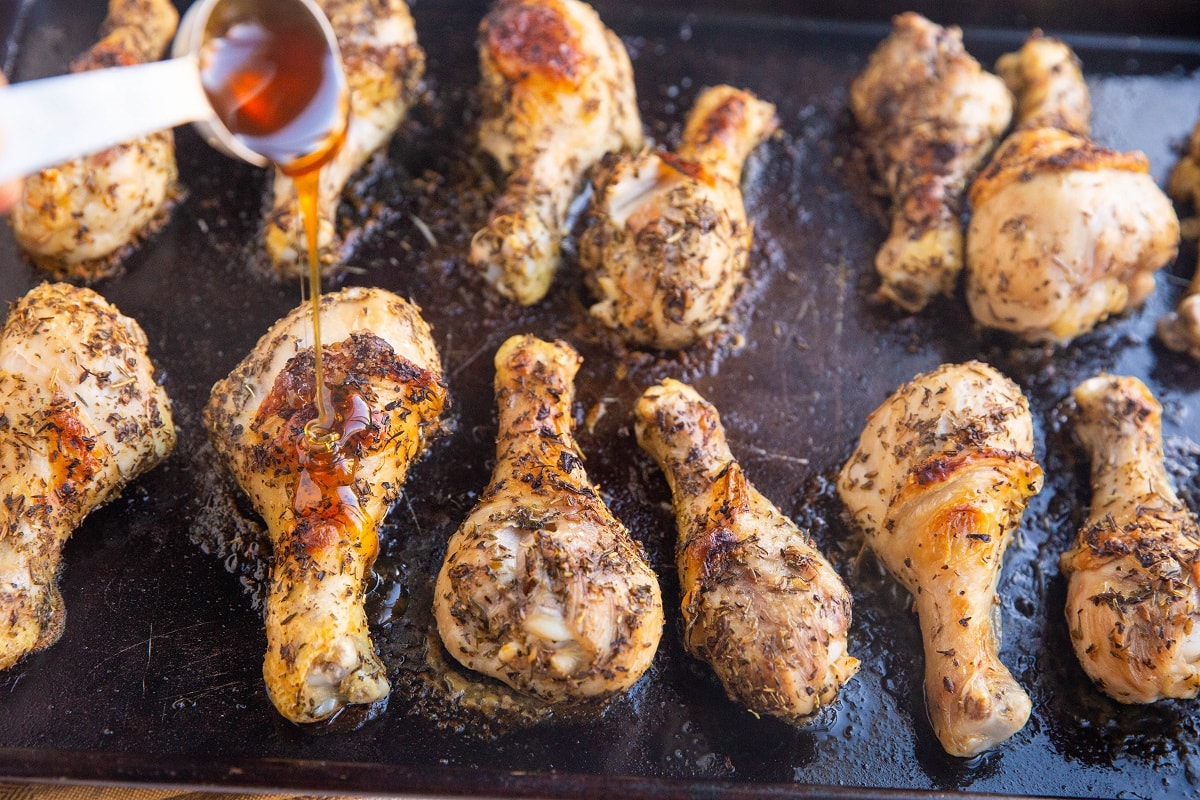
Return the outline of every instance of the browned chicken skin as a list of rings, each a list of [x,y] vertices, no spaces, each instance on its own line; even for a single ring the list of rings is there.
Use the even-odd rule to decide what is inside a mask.
[[[1060,40],[1044,36],[1036,30],[1019,51],[1002,55],[996,64],[996,71],[1016,99],[1015,128],[1019,130],[1049,127],[1084,136],[1089,136],[1091,113],[1090,95],[1082,72],[1081,62],[1073,51]]]
[[[1200,361],[1200,265],[1198,265],[1191,281],[1176,309],[1159,320],[1157,331],[1158,338],[1171,349],[1187,354]],[[1172,170],[1167,186],[1168,194],[1178,202],[1191,204],[1193,216],[1186,222],[1190,229],[1188,238],[1196,238],[1200,233],[1200,121],[1190,137],[1188,150]]]
[[[607,152],[641,147],[642,135],[629,56],[620,40],[606,28],[591,6],[577,0],[499,0],[480,26],[481,114],[479,147],[495,159],[506,176],[506,184],[485,225],[473,238],[469,259],[498,293],[525,306],[535,303],[546,294],[560,262],[560,249],[570,204],[584,186],[587,173]]]
[[[912,594],[925,644],[927,705],[935,734],[950,755],[972,756],[1000,743],[1025,726],[1032,703],[998,657],[1000,633],[995,601],[1003,556],[1030,496],[1040,491],[1043,473],[1033,458],[1033,429],[1028,403],[1018,387],[984,363],[972,362],[940,367],[905,384],[870,415],[856,451],[843,467],[838,482],[839,494],[883,564]]]
[[[710,663],[731,698],[754,711],[796,723],[835,700],[841,687],[857,672],[859,662],[847,653],[847,635],[851,621],[851,597],[836,572],[810,539],[749,483],[729,449],[717,410],[688,385],[669,379],[646,390],[635,407],[635,428],[639,444],[656,459],[670,483],[678,526],[676,560],[680,578],[685,645],[692,654]]]
[[[163,131],[43,170],[25,180],[22,198],[12,210],[12,225],[17,241],[39,267],[57,278],[92,283],[120,272],[124,256],[137,244],[165,224],[179,192],[172,131]],[[70,65],[73,72],[144,63],[160,59],[175,32],[179,14],[169,0],[109,0],[109,12],[101,31],[101,40]]]
[[[1154,289],[1156,271],[1175,259],[1179,240],[1179,224],[1170,202],[1150,177],[1148,159],[1140,152],[1121,153],[1099,146],[1087,138],[1090,101],[1076,57],[1061,41],[1034,35],[1018,52],[1001,57],[998,68],[1018,97],[1018,130],[1008,137],[969,190],[972,215],[967,234],[967,297],[973,316],[983,325],[1015,333],[1026,340],[1064,343],[1089,330],[1105,318],[1141,304]]]
[[[391,504],[398,498],[410,466],[440,427],[439,419],[447,400],[439,358],[428,327],[415,306],[384,290],[352,288],[322,297],[322,333],[326,386],[337,414],[335,428],[342,436],[334,453],[313,452],[305,438],[304,426],[316,416],[310,308],[303,304],[273,326],[231,374],[215,385],[203,419],[214,447],[266,523],[273,549],[266,614],[267,649],[263,667],[267,691],[279,712],[296,723],[328,719],[348,704],[372,704],[387,697],[390,685],[369,637],[363,599],[370,568],[378,551],[378,529]]]
[[[92,291],[63,284],[42,284],[13,304],[0,338],[0,479],[3,500],[0,509],[0,669],[8,669],[27,653],[53,645],[63,630],[65,610],[56,585],[64,542],[91,511],[116,498],[128,482],[160,463],[176,444],[170,404],[163,388],[156,383],[143,329]]]
[[[1000,79],[984,71],[963,47],[959,28],[939,26],[911,11],[894,18],[892,34],[874,51],[865,69],[850,85],[850,107],[863,133],[865,145],[892,200],[891,231],[874,262],[882,280],[879,294],[909,312],[920,311],[936,294],[951,294],[963,264],[963,232],[959,217],[963,209],[963,195],[971,174],[979,167],[1011,121],[1012,98]]]
[[[747,221],[740,186],[742,167],[752,150],[778,127],[774,106],[746,91],[718,85],[701,92],[688,119],[677,154],[646,150],[638,154],[608,154],[593,180],[594,192],[585,230],[579,242],[580,262],[598,301],[590,310],[593,316],[634,344],[659,348],[684,348],[718,329],[725,320],[749,260],[753,228]]]
[[[424,50],[418,45],[415,24],[405,0],[316,0],[330,21],[339,45],[349,91],[349,119],[344,143],[333,160],[321,169],[318,198],[318,248],[322,271],[326,276],[338,272],[345,260],[343,231],[339,230],[337,208],[344,187],[374,153],[386,147],[415,101],[425,67]],[[272,189],[271,207],[265,220],[263,238],[271,266],[280,277],[291,278],[308,275],[307,246],[294,181],[277,168]]]
[[[1092,462],[1092,497],[1090,513],[1072,549],[1062,555],[1062,569],[1068,580],[1066,616],[1076,654],[1089,677],[1109,696],[1123,703],[1147,703],[1166,698],[1191,698],[1200,693],[1200,530],[1195,517],[1172,489],[1162,460],[1161,407],[1142,382],[1132,377],[1100,376],[1084,381],[1075,390],[1075,431]]]
[[[513,336],[497,351],[495,385],[499,417],[496,467],[476,507],[452,537],[435,587],[434,607],[439,633],[448,651],[464,665],[550,703],[567,704],[604,698],[631,687],[651,664],[663,630],[663,609],[658,581],[631,535],[609,512],[583,470],[583,457],[573,436],[573,378],[582,360],[566,342],[546,342],[531,336]]]

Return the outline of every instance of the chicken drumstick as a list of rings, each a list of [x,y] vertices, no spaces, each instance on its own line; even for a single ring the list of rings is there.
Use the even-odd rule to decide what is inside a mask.
[[[117,497],[126,484],[164,460],[176,441],[169,400],[155,379],[143,330],[93,291],[64,284],[41,284],[13,305],[0,338],[0,481],[2,495],[0,535],[0,669],[8,669],[25,654],[53,645],[63,630],[65,613],[56,583],[62,549],[67,539],[91,511]]]
[[[1062,569],[1068,580],[1066,615],[1073,645],[1083,668],[1104,693],[1123,703],[1148,703],[1164,698],[1191,698],[1200,693],[1200,533],[1196,518],[1171,488],[1163,463],[1161,407],[1144,384],[1133,377],[1100,376],[1084,381],[1075,390],[1075,432],[1091,458],[1093,493],[1090,512],[1073,548],[1062,555]]]
[[[638,148],[643,141],[630,60],[622,42],[606,28],[592,7],[578,0],[500,0],[481,23],[479,47],[483,111],[478,146],[494,158],[508,178],[486,224],[472,240],[470,260],[500,294],[525,306],[535,303],[546,294],[560,261],[560,247],[570,204],[584,184],[588,170],[610,151]]]
[[[582,360],[566,342],[546,342],[531,336],[514,336],[504,343],[495,356],[495,386],[499,417],[496,467],[476,507],[452,537],[436,583],[434,605],[439,633],[448,651],[464,665],[550,703],[572,703],[603,698],[629,688],[650,666],[663,630],[663,612],[659,584],[638,545],[605,506],[583,470],[583,458],[573,436],[573,378]]]
[[[370,704],[386,698],[390,686],[369,637],[363,601],[369,570],[378,552],[378,529],[391,503],[398,497],[412,462],[422,453],[447,401],[440,361],[428,327],[415,306],[384,290],[352,288],[322,297],[321,316],[326,387],[336,412],[337,446],[331,451],[314,450],[306,439],[304,426],[316,416],[309,308],[303,304],[274,325],[230,375],[215,385],[203,418],[212,444],[266,523],[273,550],[266,614],[267,649],[263,669],[268,693],[278,710],[294,723],[326,720],[347,704]]]
[[[925,692],[933,730],[948,754],[970,757],[1003,741],[1025,726],[1032,702],[998,658],[999,634],[993,615],[1003,555],[1029,497],[1041,489],[1042,471],[1033,458],[1033,429],[1028,403],[1017,386],[983,363],[940,366],[904,385],[869,416],[858,446],[839,474],[838,489],[844,503],[865,533],[867,541],[887,569],[912,593],[925,643]]]
[[[634,410],[638,443],[657,460],[671,486],[679,532],[675,553],[681,584],[685,644],[691,653],[712,665],[730,697],[755,711],[796,723],[833,701],[840,689],[857,671],[859,662],[847,653],[847,634],[851,621],[851,597],[835,571],[809,538],[748,482],[729,449],[717,410],[688,385],[669,379],[645,391]]]

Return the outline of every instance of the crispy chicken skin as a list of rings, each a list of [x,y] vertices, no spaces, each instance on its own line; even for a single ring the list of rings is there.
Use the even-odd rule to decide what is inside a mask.
[[[176,442],[170,404],[164,389],[156,383],[143,329],[93,291],[68,285],[47,283],[36,287],[12,306],[0,339],[0,489],[2,493],[0,538],[0,669],[10,668],[26,654],[53,645],[63,631],[65,610],[56,585],[64,542],[91,511],[116,498],[128,482],[162,462]]]
[[[718,329],[724,321],[747,266],[753,229],[747,220],[740,185],[742,166],[752,150],[778,128],[775,107],[746,91],[718,85],[701,92],[688,119],[677,154],[644,149],[640,154],[608,154],[593,180],[593,197],[579,246],[580,261],[597,301],[590,314],[635,345],[666,349],[684,348]]]
[[[584,471],[582,455],[573,436],[573,379],[582,359],[565,341],[547,342],[531,336],[512,336],[495,355],[498,416],[497,459],[492,478],[475,508],[452,537],[435,586],[434,609],[439,633],[448,651],[464,666],[496,678],[517,690],[556,705],[603,699],[631,687],[651,664],[663,630],[663,612],[659,584],[638,544],[609,512]]]
[[[1159,320],[1157,331],[1158,338],[1171,349],[1187,354],[1200,361],[1200,266],[1198,266],[1190,284],[1176,309]],[[1167,193],[1178,202],[1191,204],[1194,215],[1200,212],[1200,122],[1198,122],[1190,138],[1188,150],[1172,170],[1167,186]],[[1189,221],[1194,232],[1200,224],[1200,217],[1193,216]]]
[[[343,232],[338,230],[337,208],[344,186],[375,152],[387,146],[414,102],[425,67],[425,53],[418,44],[414,22],[405,0],[316,0],[333,27],[341,53],[349,89],[349,120],[345,141],[334,159],[321,169],[318,202],[318,254],[324,276],[335,275],[343,264]],[[276,168],[269,209],[264,224],[263,237],[270,264],[278,277],[289,278],[308,275],[307,246],[294,181]]]
[[[126,253],[166,223],[179,191],[172,131],[163,131],[43,170],[25,180],[22,196],[12,211],[11,220],[16,240],[37,266],[56,278],[90,284],[119,273]],[[169,0],[110,0],[108,15],[101,30],[101,40],[71,64],[72,73],[159,60],[175,33],[179,15]]]
[[[1153,182],[1146,157],[1140,152],[1121,153],[1099,146],[1087,138],[1090,103],[1077,58],[1064,43],[1036,35],[1017,52],[1000,58],[999,68],[1018,98],[1018,130],[1008,137],[969,190],[972,215],[968,228],[966,296],[973,315],[982,325],[1008,331],[1028,341],[1066,343],[1108,317],[1140,305],[1153,292],[1155,272],[1175,259],[1180,235],[1179,223],[1168,197]]]
[[[312,451],[305,439],[304,425],[316,416],[309,307],[303,304],[274,325],[229,376],[215,385],[203,418],[214,448],[266,523],[273,549],[266,615],[267,648],[263,670],[268,693],[280,714],[295,722],[313,722],[331,717],[347,704],[371,704],[387,697],[389,685],[368,633],[363,601],[369,570],[378,552],[378,526],[403,487],[408,469],[440,427],[439,419],[447,401],[440,361],[428,327],[416,306],[384,290],[352,288],[322,297],[322,331],[326,389],[330,392],[342,437],[334,455]]]
[[[1102,375],[1082,382],[1075,390],[1074,431],[1091,459],[1092,500],[1089,515],[1072,548],[1061,556],[1062,571],[1068,580],[1066,614],[1073,647],[1085,671],[1103,692],[1122,703],[1147,703],[1166,698],[1194,698],[1200,691],[1200,538],[1196,518],[1173,491],[1163,464],[1161,406],[1137,378]]]
[[[642,135],[629,56],[620,40],[605,27],[592,7],[577,0],[499,0],[482,22],[479,37],[482,113],[479,135],[479,149],[493,157],[508,177],[484,227],[474,235],[469,258],[500,295],[524,305],[536,304],[547,292],[559,264],[569,205],[583,187],[589,170],[608,152],[641,147]]]
[[[920,311],[937,294],[951,294],[963,264],[963,233],[960,219],[966,185],[1008,126],[1012,115],[1012,97],[1000,79],[984,71],[963,47],[959,28],[939,26],[911,11],[893,18],[893,33],[873,52],[864,71],[850,85],[850,108],[863,133],[863,142],[892,201],[890,234],[874,260],[883,282],[878,294],[909,312]]]
[[[756,712],[796,723],[834,701],[842,685],[857,672],[859,662],[847,653],[847,635],[851,620],[851,597],[836,572],[809,537],[750,484],[729,449],[717,410],[688,385],[669,379],[646,390],[634,409],[637,441],[660,464],[671,486],[678,529],[676,560],[680,578],[685,647],[695,656],[711,664],[730,698]]]
[[[986,364],[972,362],[942,366],[905,384],[869,416],[857,449],[840,472],[837,489],[882,564],[912,593],[925,644],[927,705],[934,732],[948,754],[971,757],[1004,741],[1025,726],[1032,702],[998,658],[1000,634],[995,598],[1003,556],[1029,497],[1041,490],[1042,472],[1033,457],[1033,432],[1028,403],[1018,387]]]

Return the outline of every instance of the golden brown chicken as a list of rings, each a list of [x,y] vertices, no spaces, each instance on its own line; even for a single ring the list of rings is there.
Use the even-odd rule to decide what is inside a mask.
[[[321,169],[318,199],[318,255],[324,276],[336,273],[343,263],[343,232],[338,229],[337,208],[344,187],[373,154],[386,146],[414,103],[425,66],[424,52],[418,44],[414,22],[405,0],[317,0],[334,30],[340,50],[349,89],[350,115],[344,143],[334,159]],[[263,236],[270,263],[280,277],[290,278],[308,275],[307,246],[293,179],[276,170]]]
[[[725,320],[748,263],[752,236],[739,184],[743,165],[752,150],[778,127],[774,106],[746,91],[720,85],[701,92],[688,119],[677,154],[648,150],[636,154],[608,154],[593,181],[593,196],[579,250],[581,265],[598,302],[590,308],[592,315],[635,345],[668,349],[683,348],[716,331]]]
[[[145,334],[139,326],[91,290],[64,284],[46,284],[35,288],[13,305],[0,338],[0,490],[3,494],[0,531],[0,670],[9,668],[27,653],[53,645],[63,631],[65,610],[56,584],[64,542],[91,511],[116,498],[127,483],[162,462],[176,442],[170,404],[163,388],[156,383]]]
[[[1066,614],[1073,647],[1086,672],[1103,692],[1122,703],[1147,703],[1166,698],[1191,698],[1200,693],[1200,533],[1196,518],[1174,492],[1164,469],[1160,406],[1143,383],[1135,378],[1102,375],[1082,382],[1074,391],[1076,410],[1073,429],[1091,459],[1092,500],[1089,515],[1072,549],[1062,555],[1062,570],[1068,580]]]
[[[1157,327],[1157,336],[1167,346],[1176,351],[1187,354],[1200,361],[1200,267],[1198,267],[1187,290],[1175,310],[1163,316],[1159,321]]]
[[[912,594],[925,644],[925,694],[933,730],[948,754],[970,757],[1000,743],[1025,726],[1032,702],[998,658],[1000,639],[996,601],[1003,556],[1029,497],[1041,490],[1042,472],[1033,457],[1033,432],[1028,403],[1018,387],[986,364],[972,362],[942,366],[905,384],[869,416],[857,449],[841,470],[837,486],[843,501],[865,534],[867,542],[886,567]]]
[[[935,295],[952,293],[963,264],[962,198],[969,179],[991,151],[1011,120],[1012,98],[1000,79],[983,70],[964,49],[959,28],[939,26],[912,12],[894,17],[892,34],[873,52],[864,71],[850,85],[850,107],[863,133],[864,143],[892,200],[891,229],[874,262],[882,280],[879,294],[909,312],[920,311]]]
[[[267,691],[279,712],[296,723],[327,719],[349,704],[371,704],[386,698],[390,686],[369,636],[363,602],[369,570],[378,552],[378,526],[401,490],[409,468],[439,428],[439,418],[447,401],[439,357],[427,326],[414,305],[384,290],[352,288],[322,297],[321,316],[325,388],[336,411],[335,432],[341,435],[333,452],[314,449],[306,440],[305,425],[316,416],[310,308],[303,304],[274,325],[229,376],[215,385],[203,418],[213,446],[266,523],[273,549],[266,612],[267,649],[263,667]]]
[[[685,647],[694,655],[710,663],[730,696],[756,713],[769,714],[795,724],[833,701],[841,688],[857,671],[859,662],[847,653],[847,635],[851,620],[851,598],[841,579],[807,535],[750,484],[730,451],[717,410],[688,385],[669,379],[646,390],[635,407],[635,429],[639,444],[656,459],[671,486],[678,529],[676,560],[680,578]]]
[[[535,303],[545,295],[558,268],[569,206],[584,185],[587,173],[607,152],[641,147],[642,135],[629,56],[620,40],[606,28],[592,7],[578,0],[499,0],[480,26],[480,54],[482,117],[479,133],[479,147],[493,158],[508,177],[485,226],[474,235],[469,259],[500,294],[525,306]]]
[[[627,530],[609,512],[583,470],[583,457],[573,436],[573,379],[582,359],[564,341],[546,342],[531,336],[513,336],[497,351],[495,385],[499,417],[497,459],[492,478],[475,508],[452,537],[435,587],[434,608],[439,633],[448,651],[464,666],[498,679],[517,690],[557,705],[602,699],[632,686],[651,664],[664,626],[659,582]]]
[[[168,221],[172,205],[180,194],[172,131],[161,131],[42,171],[26,179],[21,199],[13,209],[11,219],[16,240],[38,266],[56,278],[92,283],[120,272],[126,253]],[[169,0],[110,0],[108,15],[101,30],[102,39],[70,65],[73,72],[144,63],[160,59],[175,33],[179,15]]]
[[[1081,61],[1063,41],[1035,31],[1018,51],[1001,56],[996,63],[996,71],[1016,99],[1015,125],[1017,129],[1054,128],[1087,137],[1090,132],[1091,106],[1090,96],[1082,71]]]
[[[1158,338],[1171,349],[1187,354],[1200,361],[1200,266],[1198,266],[1189,285],[1175,310],[1159,320],[1157,331]],[[1167,186],[1168,195],[1180,203],[1190,203],[1193,211],[1193,217],[1186,221],[1191,230],[1189,237],[1195,239],[1200,228],[1200,192],[1200,123],[1197,123],[1190,138],[1188,150],[1172,170]]]
[[[1109,316],[1140,305],[1153,291],[1156,271],[1174,260],[1181,230],[1171,203],[1149,174],[1149,162],[1141,152],[1121,153],[1099,146],[1086,137],[1089,102],[1077,59],[1063,43],[1037,36],[1016,53],[1001,57],[1001,71],[1018,95],[1021,127],[1006,140],[969,190],[972,215],[967,234],[967,299],[975,319],[985,326],[1009,331],[1026,340],[1064,343],[1089,330]],[[1070,129],[1030,125],[1058,123],[1069,125]]]

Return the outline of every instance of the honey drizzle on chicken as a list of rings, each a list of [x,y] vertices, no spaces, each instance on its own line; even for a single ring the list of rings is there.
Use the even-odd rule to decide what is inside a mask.
[[[1174,259],[1179,245],[1179,223],[1170,202],[1149,175],[1149,162],[1141,152],[1120,153],[1096,144],[1087,137],[1090,102],[1077,57],[1062,41],[1035,34],[1018,52],[1002,56],[997,67],[1018,97],[1019,115],[1017,130],[1005,140],[970,188],[972,215],[967,234],[967,297],[973,316],[983,325],[1008,331],[1026,340],[1064,343],[1088,331],[1105,318],[1141,304],[1154,291],[1154,273]]]
[[[590,310],[593,316],[634,344],[666,349],[685,347],[717,330],[725,320],[748,263],[752,236],[739,185],[743,164],[753,149],[778,127],[774,106],[745,91],[718,85],[701,92],[688,119],[677,154],[646,150],[635,156],[627,153],[607,155],[593,180],[594,191],[585,231],[579,242],[580,262],[598,301]]]
[[[363,603],[369,570],[378,552],[378,527],[402,489],[409,467],[440,428],[439,419],[447,401],[440,360],[430,333],[416,306],[382,289],[351,288],[322,297],[321,321],[325,345],[326,387],[338,412],[334,429],[341,436],[335,452],[312,452],[303,429],[316,415],[309,307],[303,304],[274,325],[229,376],[215,385],[203,417],[212,445],[266,523],[272,547],[266,614],[267,647],[263,670],[268,693],[281,715],[302,724],[330,718],[348,704],[372,704],[386,699],[390,688],[369,636]]]
[[[905,384],[869,416],[857,448],[842,469],[837,483],[840,496],[884,566],[913,596],[925,645],[925,695],[933,730],[948,754],[971,757],[1003,741],[1024,727],[1032,702],[998,657],[1000,636],[996,594],[1004,552],[1020,520],[1028,498],[1040,490],[1043,474],[1033,457],[1033,429],[1028,403],[1018,387],[986,364],[972,362],[942,366]]]
[[[873,52],[865,69],[850,85],[850,107],[863,133],[864,144],[892,201],[890,232],[874,262],[882,280],[879,295],[910,312],[920,311],[938,294],[951,294],[963,264],[963,232],[960,220],[966,184],[1008,126],[1012,115],[1012,98],[1000,79],[982,70],[977,61],[963,49],[960,28],[939,26],[911,11],[893,18],[893,33]]]
[[[464,666],[496,678],[517,690],[553,704],[577,704],[604,698],[630,688],[651,664],[662,633],[663,613],[659,584],[638,544],[607,509],[583,468],[583,456],[573,436],[573,379],[582,359],[565,341],[547,342],[531,336],[514,336],[504,343],[495,355],[495,388],[498,411],[497,460],[491,480],[474,509],[451,538],[435,587],[434,608],[438,630],[446,649]]]
[[[349,118],[345,139],[333,160],[321,168],[318,193],[318,255],[325,277],[339,272],[345,258],[343,232],[339,230],[336,210],[344,187],[374,153],[387,146],[414,102],[425,67],[425,53],[418,44],[414,21],[405,0],[316,0],[330,22],[338,42],[349,91]],[[264,223],[263,238],[270,264],[280,278],[308,276],[307,245],[294,180],[277,168],[271,191],[270,209]]]
[[[795,724],[835,700],[840,689],[857,671],[859,662],[847,653],[847,635],[851,620],[851,597],[836,572],[810,539],[750,484],[729,449],[717,410],[688,385],[669,379],[645,391],[634,409],[637,441],[659,463],[671,487],[678,530],[676,561],[680,578],[685,647],[711,665],[731,698],[757,713],[769,714]]]
[[[482,112],[479,134],[479,149],[493,157],[507,178],[484,227],[472,238],[470,261],[499,294],[526,306],[537,302],[547,293],[562,257],[560,251],[570,204],[583,187],[588,172],[607,152],[641,147],[642,135],[629,56],[619,38],[606,28],[592,7],[578,0],[499,0],[482,22],[479,35]]]
[[[167,223],[171,209],[180,194],[172,131],[166,130],[46,169],[26,179],[20,201],[13,207],[11,219],[16,240],[38,267],[55,277],[90,284],[121,272],[123,258],[142,240]],[[179,15],[169,0],[110,0],[108,15],[102,27],[100,41],[70,64],[73,72],[146,63],[160,59],[175,33]]]
[[[1157,328],[1157,337],[1168,347],[1200,361],[1200,265],[1197,265],[1190,283],[1179,302],[1177,308],[1160,319]],[[1193,216],[1185,222],[1188,229],[1187,237],[1193,239],[1200,235],[1200,123],[1198,121],[1190,137],[1188,150],[1172,170],[1167,185],[1168,195],[1178,202],[1191,204]]]
[[[1194,698],[1200,691],[1200,533],[1195,516],[1173,491],[1164,466],[1161,427],[1161,407],[1145,385],[1136,378],[1101,375],[1082,382],[1072,394],[1075,402],[1074,431],[1091,459],[1092,498],[1090,511],[1073,547],[1062,555],[1061,566],[1068,581],[1066,615],[1073,647],[1086,673],[1104,693],[1123,703],[1147,703],[1166,698]]]
[[[127,484],[165,459],[176,441],[169,400],[156,381],[144,331],[93,291],[64,284],[46,284],[36,287],[12,306],[0,338],[0,589],[0,669],[10,668],[26,654],[53,645],[63,631],[65,610],[57,585],[63,545],[90,512],[116,498]]]

